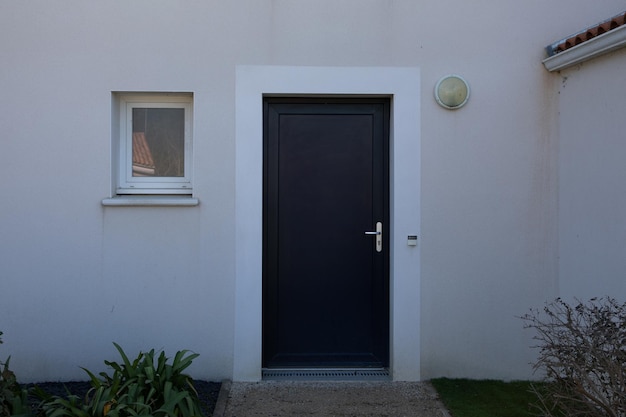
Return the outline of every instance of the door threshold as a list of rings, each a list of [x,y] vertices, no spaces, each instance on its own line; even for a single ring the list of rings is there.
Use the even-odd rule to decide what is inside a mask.
[[[262,371],[262,379],[270,381],[391,381],[390,373],[388,368],[264,368]]]

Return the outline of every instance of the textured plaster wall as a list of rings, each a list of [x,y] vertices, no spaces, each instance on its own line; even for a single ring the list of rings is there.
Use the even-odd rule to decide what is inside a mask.
[[[600,214],[591,220],[608,232],[586,226],[591,238],[561,246],[559,263],[559,240],[573,242],[563,222],[585,220],[586,209],[596,207],[578,195],[574,180],[562,190],[577,209],[557,217],[558,176],[575,178],[577,167],[562,156],[563,170],[556,169],[565,136],[582,137],[573,123],[557,117],[564,95],[586,82],[582,72],[572,73],[565,89],[559,76],[547,73],[541,65],[544,45],[621,11],[622,1],[607,0],[599,4],[580,1],[451,1],[327,0],[315,1],[259,0],[160,2],[147,1],[63,2],[4,0],[0,5],[0,279],[0,328],[5,334],[1,354],[12,353],[12,364],[23,380],[68,379],[84,376],[78,365],[99,370],[103,359],[114,357],[113,340],[133,352],[141,348],[192,349],[201,354],[191,371],[198,377],[220,380],[233,374],[235,303],[235,73],[236,65],[343,66],[408,66],[421,68],[421,287],[420,309],[422,378],[441,376],[516,378],[529,377],[530,339],[516,316],[558,294],[559,265],[571,278],[571,293],[582,289],[581,256],[608,242],[621,249],[619,209],[624,202],[614,175],[622,171],[596,159],[592,168],[612,183],[613,192],[597,190],[604,181],[584,183],[591,200],[615,200],[608,217]],[[182,91],[194,93],[194,192],[201,205],[187,208],[104,208],[99,201],[111,195],[111,93],[117,91]],[[447,73],[459,73],[469,81],[473,93],[466,108],[451,112],[438,107],[431,95],[436,81]],[[603,152],[606,158],[614,158],[621,145],[613,140]],[[593,120],[599,129],[607,125],[610,109]],[[602,106],[617,102],[617,92],[608,91]],[[598,249],[593,262],[604,266],[607,254]],[[612,271],[624,266],[611,256]],[[612,279],[606,288],[623,289]],[[588,97],[582,89],[575,96]]]
[[[578,297],[585,300],[591,297],[612,296],[622,301],[626,290],[624,275],[626,268],[626,166],[623,159],[626,154],[626,140],[623,123],[626,106],[623,98],[626,93],[626,51],[622,49],[613,53],[564,71],[560,74],[559,87],[561,136],[560,145],[560,201],[559,212],[561,293],[566,297]]]

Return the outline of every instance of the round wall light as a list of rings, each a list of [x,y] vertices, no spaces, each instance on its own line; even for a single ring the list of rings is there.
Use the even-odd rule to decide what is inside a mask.
[[[443,107],[447,109],[457,109],[465,105],[469,98],[470,90],[468,83],[460,76],[452,74],[445,76],[438,81],[435,87],[435,97],[438,103]]]

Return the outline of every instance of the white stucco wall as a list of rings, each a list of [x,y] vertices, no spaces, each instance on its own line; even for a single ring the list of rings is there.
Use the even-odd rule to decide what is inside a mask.
[[[560,123],[560,201],[559,212],[561,292],[564,297],[587,299],[592,297],[611,296],[623,301],[623,296],[626,292],[626,281],[624,277],[626,269],[626,167],[623,160],[626,153],[626,138],[623,120],[626,113],[626,50],[623,49],[561,72],[559,79]]]
[[[610,264],[612,271],[619,271],[618,253],[593,252],[592,264],[576,265],[599,244],[614,243],[611,250],[623,249],[623,223],[619,220],[621,167],[604,164],[602,158],[583,160],[600,178],[584,182],[589,200],[577,193],[579,150],[562,145],[568,136],[573,144],[588,145],[575,126],[577,110],[564,105],[564,97],[586,97],[586,80],[605,73],[619,76],[619,69],[607,66],[597,75],[587,63],[580,72],[571,71],[565,88],[559,75],[547,73],[541,65],[544,45],[621,11],[622,1],[607,0],[599,4],[580,1],[444,1],[330,0],[314,1],[262,0],[159,2],[148,1],[64,2],[6,0],[0,3],[0,192],[0,328],[5,334],[0,356],[12,355],[11,363],[22,380],[70,379],[84,376],[79,366],[102,370],[102,361],[117,356],[111,342],[119,342],[131,355],[139,349],[191,349],[201,354],[191,370],[194,376],[216,380],[236,376],[234,355],[246,348],[236,344],[236,305],[246,293],[237,287],[236,226],[236,66],[419,67],[420,132],[419,212],[413,220],[420,224],[419,317],[403,317],[403,326],[419,326],[419,377],[450,376],[521,378],[530,376],[531,342],[517,316],[559,294],[559,276],[571,277],[561,288],[573,293],[588,291],[584,268]],[[103,207],[100,201],[111,193],[112,91],[177,91],[194,93],[194,195],[201,201],[197,207]],[[466,107],[456,111],[443,110],[433,99],[432,90],[439,77],[449,73],[462,74],[471,84],[472,96]],[[594,200],[617,203],[580,231],[589,236],[576,244],[567,225],[583,219]],[[605,146],[603,157],[614,158],[624,147],[614,140]],[[610,112],[594,112],[598,130],[610,124]],[[608,91],[597,107],[618,103],[618,92]],[[618,281],[607,278],[606,291],[625,289]],[[566,212],[557,199],[559,189],[571,204]],[[610,179],[614,193],[597,189]],[[624,65],[623,53],[617,53],[614,65]]]

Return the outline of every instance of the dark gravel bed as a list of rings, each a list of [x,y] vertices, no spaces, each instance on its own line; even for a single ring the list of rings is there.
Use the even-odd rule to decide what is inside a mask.
[[[36,386],[42,389],[46,392],[52,395],[66,397],[68,392],[79,397],[84,397],[91,387],[90,383],[86,381],[70,381],[68,382],[43,382],[31,384],[24,384],[24,388],[30,388]],[[199,380],[194,380],[193,384],[198,394],[202,409],[206,417],[211,417],[218,397],[221,386],[221,382],[214,382]],[[31,403],[35,405],[39,403],[39,399],[33,396]]]

